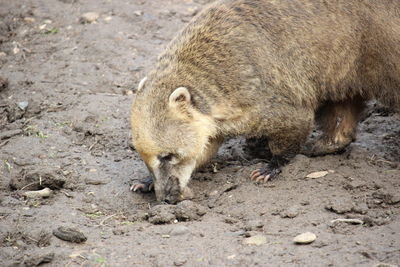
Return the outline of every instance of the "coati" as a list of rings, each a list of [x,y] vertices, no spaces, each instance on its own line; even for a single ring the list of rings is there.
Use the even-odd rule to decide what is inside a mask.
[[[356,127],[365,102],[374,98],[388,106],[399,109],[400,105],[400,1],[396,0],[222,0],[212,4],[199,14],[172,41],[158,60],[154,68],[140,84],[131,111],[131,120],[133,144],[153,176],[146,181],[133,185],[132,190],[148,189],[153,182],[157,200],[172,203],[179,201],[188,189],[187,185],[194,170],[211,159],[226,136],[266,137],[273,158],[265,167],[252,173],[251,177],[258,181],[265,181],[279,174],[281,166],[298,152],[316,123],[324,132],[309,152],[312,156],[342,151],[355,137]]]

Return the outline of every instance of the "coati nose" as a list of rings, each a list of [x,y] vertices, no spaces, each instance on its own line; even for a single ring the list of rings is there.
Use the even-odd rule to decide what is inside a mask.
[[[163,201],[164,203],[169,204],[176,204],[178,201],[179,200],[171,196],[166,197]]]

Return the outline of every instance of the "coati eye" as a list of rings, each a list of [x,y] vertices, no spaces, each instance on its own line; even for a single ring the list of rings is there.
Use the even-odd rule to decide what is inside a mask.
[[[171,161],[174,157],[175,156],[171,153],[170,153],[163,155],[159,155],[158,158],[161,162],[167,162]]]

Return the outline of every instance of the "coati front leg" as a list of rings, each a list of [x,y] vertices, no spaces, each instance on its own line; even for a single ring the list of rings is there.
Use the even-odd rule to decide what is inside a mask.
[[[306,140],[313,126],[314,113],[311,109],[307,109],[302,107],[296,108],[292,106],[281,106],[279,110],[285,110],[284,114],[276,114],[276,112],[272,112],[274,118],[267,118],[265,126],[268,140],[268,145],[272,155],[270,162],[260,169],[254,170],[249,177],[256,182],[265,182],[274,178],[281,172],[281,167],[290,161],[290,159],[300,152],[300,149]]]
[[[328,102],[318,111],[316,120],[319,127],[322,131],[322,135],[315,143],[309,151],[305,150],[305,154],[312,156],[319,156],[343,152],[348,145],[355,140],[357,126],[365,106],[362,98],[358,96],[341,102]]]

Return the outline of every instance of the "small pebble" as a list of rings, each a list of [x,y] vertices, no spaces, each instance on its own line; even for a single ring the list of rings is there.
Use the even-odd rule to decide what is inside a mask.
[[[257,235],[244,239],[242,243],[248,245],[256,245],[258,246],[266,243],[267,241],[266,237],[262,235]]]
[[[27,108],[29,104],[29,102],[27,101],[24,101],[20,102],[17,104],[19,108],[23,111],[25,111]]]
[[[184,265],[187,261],[186,259],[178,259],[174,261],[174,265],[176,266],[180,266]]]
[[[100,16],[99,13],[95,12],[89,12],[82,14],[82,15],[80,19],[80,22],[83,23],[92,23],[96,21],[99,17]]]
[[[26,22],[31,23],[35,22],[35,18],[31,17],[25,17],[24,20]]]
[[[316,178],[320,178],[325,176],[330,172],[328,171],[317,171],[319,172],[314,172],[307,175],[307,176],[305,177],[314,179]]]
[[[316,240],[316,235],[314,233],[308,232],[306,232],[296,236],[293,240],[295,243],[300,244],[309,244]]]
[[[23,193],[24,196],[28,198],[37,198],[41,197],[44,198],[48,197],[52,194],[52,190],[48,188],[43,188],[45,189],[34,191],[27,191]]]
[[[280,214],[281,218],[294,218],[298,216],[300,212],[299,207],[297,206],[293,206],[289,208],[288,209],[281,212]]]
[[[178,225],[176,226],[171,230],[170,235],[173,236],[185,235],[185,234],[189,233],[189,228],[183,225]]]
[[[14,47],[13,49],[13,53],[16,54],[17,54],[21,51],[20,50],[18,47]]]
[[[249,231],[253,231],[261,229],[264,225],[264,222],[261,220],[249,220],[251,221],[247,221],[244,226],[244,230]]]
[[[0,52],[0,57],[5,57],[7,54],[4,52]]]

